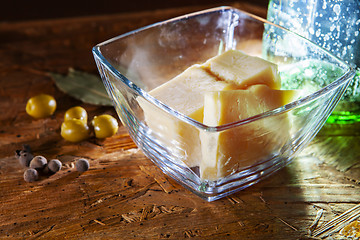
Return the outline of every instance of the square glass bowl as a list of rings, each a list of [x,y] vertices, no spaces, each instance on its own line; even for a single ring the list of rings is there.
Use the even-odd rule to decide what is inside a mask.
[[[250,186],[272,174],[286,165],[310,142],[320,129],[340,99],[354,75],[354,70],[333,55],[309,41],[285,29],[272,24],[263,19],[248,13],[229,7],[220,7],[186,15],[155,24],[124,34],[99,44],[93,48],[93,54],[103,82],[112,100],[121,121],[125,125],[134,141],[147,157],[153,161],[165,173],[202,198],[210,202]],[[246,119],[220,126],[207,126],[178,112],[151,96],[148,92],[165,83],[182,72],[193,64],[201,63],[229,49],[239,49],[250,55],[257,55],[278,65],[280,74],[284,79],[281,89],[295,89],[300,85],[303,95],[299,99],[284,106]],[[201,147],[200,135],[207,136],[208,142],[220,135],[234,137],[224,147],[230,146],[232,155],[225,164],[227,169],[216,178],[208,179],[200,175],[203,165],[209,164]],[[219,146],[215,143],[209,150],[217,155]],[[180,132],[174,131],[174,125],[183,127],[186,131]],[[271,34],[279,34],[283,37],[274,38]],[[307,81],[306,84],[296,84],[300,81]],[[211,163],[221,168],[216,161]],[[238,146],[241,151],[234,151]]]

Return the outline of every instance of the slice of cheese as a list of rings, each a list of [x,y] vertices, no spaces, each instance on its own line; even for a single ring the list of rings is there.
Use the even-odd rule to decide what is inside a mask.
[[[214,57],[205,62],[202,66],[206,70],[220,79],[224,81],[232,82],[236,84],[241,88],[245,89],[253,85],[260,84],[264,84],[268,86],[273,89],[280,89],[281,85],[280,75],[279,77],[277,65],[260,58],[248,55],[238,50],[230,50],[222,54]]]
[[[235,84],[222,81],[218,81],[218,79],[203,69],[198,65],[193,65],[182,73],[171,80],[149,92],[148,93],[169,107],[197,121],[202,122],[203,118],[204,94],[209,91],[233,89],[238,88]],[[198,166],[202,157],[201,152],[199,134],[199,130],[195,127],[188,123],[184,122],[151,104],[143,99],[139,99],[139,103],[143,110],[146,123],[152,130],[162,145],[166,145],[173,152],[169,153],[173,155],[179,160],[181,160],[190,167]]]
[[[273,154],[279,151],[288,139],[290,130],[290,123],[286,113],[269,117],[226,130],[215,132],[200,132],[202,155],[202,160],[200,166],[200,175],[202,179],[215,180],[226,176],[238,170],[248,167],[268,158]],[[245,90],[236,90],[207,92],[204,96],[204,118],[203,123],[212,126],[217,126],[232,123],[279,107],[292,101],[297,94],[297,91],[291,90],[275,90],[263,85],[254,85]]]

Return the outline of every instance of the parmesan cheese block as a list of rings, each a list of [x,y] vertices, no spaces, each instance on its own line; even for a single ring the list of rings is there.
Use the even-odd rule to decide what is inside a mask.
[[[209,91],[233,89],[238,88],[235,84],[222,81],[218,81],[218,79],[203,69],[198,65],[193,65],[182,73],[164,84],[150,91],[148,93],[169,107],[197,121],[202,122],[203,118],[204,94]],[[171,147],[172,155],[175,155],[178,160],[181,160],[190,167],[198,166],[202,157],[201,152],[199,134],[199,130],[195,127],[159,109],[155,106],[144,100],[139,98],[139,103],[144,112],[145,120],[147,124],[157,136],[156,137],[165,145]]]
[[[205,93],[212,92],[241,89],[245,89],[254,84],[264,84],[272,88],[279,88],[280,84],[280,79],[277,73],[277,66],[271,63],[256,57],[252,57],[236,50],[230,50],[220,55],[212,58],[202,64],[197,64],[190,67],[179,75],[158,87],[150,91],[149,94],[172,109],[202,123],[204,118],[204,98]],[[146,123],[152,131],[153,136],[157,139],[158,144],[162,146],[180,163],[184,163],[189,167],[193,167],[202,165],[204,168],[203,172],[210,171],[206,164],[206,160],[211,154],[205,152],[205,148],[214,151],[208,144],[215,144],[215,147],[220,147],[221,141],[210,141],[208,138],[200,142],[200,134],[198,129],[189,123],[183,121],[171,114],[164,111],[142,98],[138,98],[138,102],[143,110]],[[207,116],[211,115],[213,110],[210,106],[210,101],[207,105]],[[206,117],[204,123],[209,124],[210,117]],[[224,109],[228,102],[216,104],[223,104]],[[247,115],[252,114],[251,110],[247,110]],[[221,123],[214,121],[214,126]],[[255,115],[259,111],[253,111]],[[211,174],[209,176],[218,176]]]
[[[273,89],[280,89],[281,85],[280,75],[279,77],[277,65],[260,58],[248,55],[238,50],[230,50],[222,54],[214,57],[205,62],[202,66],[209,72],[218,78],[224,81],[232,82],[238,85],[239,87],[244,89],[250,86],[258,84],[263,84]]]
[[[286,113],[279,115],[269,117],[250,123],[219,132],[200,132],[202,155],[202,160],[200,164],[200,175],[202,179],[212,180],[216,180],[240,169],[248,167],[268,158],[273,154],[280,150],[289,137],[290,127],[290,123]],[[218,126],[248,118],[253,116],[279,107],[291,102],[297,94],[297,91],[291,90],[277,90],[271,89],[265,85],[254,85],[245,90],[218,91],[208,92],[204,95],[204,118],[203,123],[212,126]]]

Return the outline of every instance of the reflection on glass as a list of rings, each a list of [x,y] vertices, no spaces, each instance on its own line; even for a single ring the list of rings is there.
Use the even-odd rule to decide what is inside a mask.
[[[356,76],[349,86],[337,108],[327,121],[328,124],[350,124],[360,122],[360,26],[360,1],[356,0],[346,0],[342,1],[334,0],[270,0],[267,17],[269,21],[282,26],[295,32],[304,37],[309,39],[351,65],[357,69]],[[306,54],[306,49],[303,48],[293,36],[283,36],[277,28],[272,29],[268,29],[268,38],[265,38],[265,53],[269,56],[278,56],[281,49],[288,48],[292,48],[299,55]],[[319,78],[314,77],[312,68],[319,63],[310,63],[305,66],[300,66],[297,73],[298,84],[306,84],[309,88],[314,85],[323,86],[322,82],[317,82]],[[283,78],[294,77],[294,75],[288,75]],[[274,42],[281,46],[274,46]]]

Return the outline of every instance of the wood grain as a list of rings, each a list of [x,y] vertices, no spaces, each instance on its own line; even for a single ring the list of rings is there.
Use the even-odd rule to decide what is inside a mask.
[[[0,110],[0,235],[0,239],[211,239],[312,239],[307,233],[319,210],[324,210],[318,226],[359,203],[360,199],[359,183],[351,180],[347,176],[310,155],[305,154],[277,173],[256,185],[226,198],[210,203],[199,198],[162,173],[132,142],[123,126],[114,137],[103,140],[92,139],[76,144],[66,142],[60,136],[60,126],[65,112],[69,107],[80,105],[87,109],[90,118],[102,113],[116,114],[112,107],[100,107],[82,103],[59,91],[47,73],[52,72],[65,74],[70,67],[91,73],[98,73],[91,54],[91,47],[97,43],[130,30],[161,20],[206,8],[202,6],[147,12],[128,13],[97,17],[86,17],[45,21],[0,23]],[[25,143],[29,144],[37,155],[60,159],[64,165],[61,171],[53,175],[42,177],[38,182],[25,183],[22,177],[24,169],[20,167],[13,153]],[[34,120],[24,112],[27,98],[44,91],[54,96],[59,104],[55,115],[46,119]],[[74,162],[79,157],[89,159],[91,167],[89,171],[82,173],[75,171]],[[238,4],[237,7],[262,15],[266,14],[266,9],[260,9],[249,4]]]

